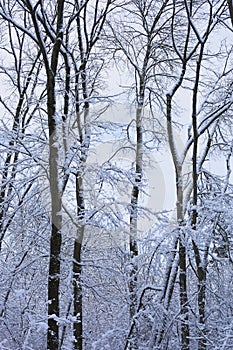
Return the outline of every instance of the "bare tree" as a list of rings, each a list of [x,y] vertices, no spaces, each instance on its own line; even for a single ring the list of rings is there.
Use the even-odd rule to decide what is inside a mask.
[[[159,57],[163,48],[163,44],[158,48],[157,40],[161,41],[160,36],[164,30],[167,21],[166,12],[168,1],[162,2],[155,4],[154,1],[146,1],[142,2],[132,1],[123,9],[128,17],[127,21],[119,22],[116,16],[116,23],[113,24],[109,23],[115,46],[115,50],[121,50],[127,63],[134,74],[135,103],[136,107],[135,118],[132,122],[135,124],[136,145],[135,146],[135,164],[133,184],[130,203],[129,226],[129,246],[131,265],[131,269],[129,279],[130,307],[130,317],[132,324],[126,343],[125,348],[138,349],[138,333],[136,323],[138,304],[138,264],[137,259],[139,252],[138,242],[139,238],[138,226],[139,198],[142,184],[143,172],[143,146],[144,142],[143,137],[144,132],[143,121],[143,115],[145,106],[149,104],[149,88],[151,85],[151,77],[152,73],[155,69],[157,57]],[[153,15],[150,13],[153,7]],[[157,64],[159,67],[160,63],[158,60]]]
[[[76,320],[73,324],[74,342],[74,348],[82,349],[82,293],[81,270],[81,253],[84,230],[84,215],[85,211],[83,181],[83,175],[90,142],[90,121],[89,112],[90,98],[95,91],[96,80],[103,64],[98,64],[95,68],[93,58],[96,54],[93,49],[99,39],[108,13],[113,7],[114,1],[109,1],[103,6],[97,1],[89,5],[89,1],[71,4],[67,8],[64,1],[51,3],[51,7],[46,7],[44,3],[33,4],[29,1],[19,2],[19,8],[25,19],[23,23],[8,7],[1,5],[1,16],[12,25],[32,40],[33,45],[37,45],[42,59],[45,72],[49,137],[49,182],[51,201],[51,222],[50,257],[48,287],[48,349],[59,349],[59,320],[60,312],[59,295],[61,266],[62,232],[62,198],[70,178],[74,176],[75,180],[78,229],[74,242],[73,261],[73,307]],[[76,141],[79,145],[78,150],[71,155],[66,138],[66,126],[69,114],[74,110],[76,114],[76,121],[78,128],[78,133]],[[60,169],[60,163],[61,153],[65,154],[65,158],[62,175]],[[63,92],[59,92],[61,72],[64,71]],[[63,123],[63,150],[60,149],[61,126]],[[90,67],[93,66],[94,77],[90,79]],[[77,171],[69,171],[69,167],[74,167],[76,161]],[[71,84],[74,94],[71,99]],[[76,36],[78,45],[73,43]],[[74,80],[70,78],[72,73],[74,76]],[[60,96],[58,101],[58,91]]]
[[[10,339],[8,347],[25,348],[29,346],[59,350],[71,346],[75,349],[95,348],[138,349],[164,349],[173,348],[206,350],[215,343],[220,347],[231,348],[230,330],[232,308],[225,297],[232,292],[221,275],[226,267],[228,282],[232,277],[231,209],[232,204],[231,171],[232,148],[230,115],[232,108],[232,84],[231,49],[227,38],[214,45],[212,41],[224,31],[231,12],[231,2],[178,1],[130,1],[123,4],[115,0],[101,1],[40,1],[20,0],[0,2],[0,15],[2,27],[1,50],[9,62],[0,65],[0,72],[10,89],[0,100],[4,113],[1,123],[0,163],[1,167],[0,210],[1,289],[1,340]],[[171,219],[166,209],[160,214],[141,204],[150,154],[158,156],[158,138],[162,149],[167,141],[175,180],[175,216]],[[128,73],[127,89],[122,87],[122,98],[134,105],[134,114],[127,119],[120,109],[109,117],[107,106],[115,99],[111,81],[105,93],[102,80],[117,67]],[[219,176],[207,168],[216,154],[224,161],[224,176]],[[101,159],[99,148],[115,144],[104,160],[98,159],[94,162],[89,158],[90,151]],[[221,326],[216,325],[217,316],[207,310],[219,311],[221,301]],[[145,213],[150,219],[150,229],[141,228]],[[131,158],[126,164],[120,164],[122,153]],[[46,206],[45,191],[49,194],[49,211]],[[164,133],[155,132],[155,123]],[[38,185],[46,189],[39,192]],[[163,174],[166,183],[168,173]],[[93,317],[92,304],[96,311]]]
[[[201,72],[205,49],[207,41],[216,24],[213,20],[217,13],[222,13],[222,3],[216,9],[210,4],[207,10],[208,15],[207,24],[202,30],[204,34],[200,34],[198,27],[194,21],[194,14],[197,15],[197,20],[200,20],[195,5],[184,2],[187,19],[187,27],[186,36],[182,51],[179,43],[177,44],[175,35],[176,25],[176,10],[180,11],[174,7],[172,26],[172,37],[174,49],[181,62],[181,72],[173,88],[167,94],[167,126],[169,143],[175,169],[176,177],[177,205],[177,220],[180,232],[178,241],[179,267],[180,300],[181,324],[181,343],[182,349],[190,349],[190,327],[189,314],[190,306],[188,292],[187,267],[187,255],[186,246],[188,238],[187,230],[185,227],[185,216],[187,201],[192,194],[192,213],[191,224],[192,230],[196,230],[198,217],[197,209],[198,201],[198,178],[202,165],[208,154],[215,126],[215,121],[230,108],[231,104],[230,100],[225,101],[222,107],[217,106],[208,119],[209,123],[203,127],[203,121],[198,125],[197,115],[206,111],[204,105],[198,111],[198,100],[200,85],[200,81],[202,76]],[[186,76],[194,56],[197,60],[192,90],[192,133],[187,141],[184,152],[180,156],[175,142],[174,133],[174,127],[172,123],[172,100],[177,91],[185,84]],[[200,327],[200,332],[198,344],[198,349],[206,349],[205,321],[206,285],[206,258],[208,254],[207,246],[203,257],[194,239],[192,240],[193,249],[196,263],[196,267],[198,282],[198,311],[199,315],[198,320]],[[185,184],[185,162],[189,149],[192,145],[192,181],[190,185]],[[199,139],[206,132],[210,134],[205,145],[199,146]],[[202,149],[202,156],[198,156],[201,152],[198,148]],[[189,190],[185,190],[186,185]],[[205,7],[203,3],[203,12]],[[211,125],[213,128],[210,132]]]

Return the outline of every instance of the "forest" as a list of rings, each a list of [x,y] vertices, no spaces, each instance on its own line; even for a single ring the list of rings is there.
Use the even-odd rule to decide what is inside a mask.
[[[233,62],[233,0],[0,0],[0,350],[233,350],[233,209]]]

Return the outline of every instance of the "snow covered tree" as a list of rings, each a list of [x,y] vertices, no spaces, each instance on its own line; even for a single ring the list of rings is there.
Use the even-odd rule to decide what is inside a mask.
[[[232,208],[232,124],[232,44],[230,40],[232,5],[230,1],[177,1],[131,0],[126,3],[117,0],[55,1],[0,1],[1,38],[0,69],[1,74],[0,163],[1,171],[0,194],[0,252],[1,256],[0,345],[3,349],[51,349],[55,350],[82,349],[161,349],[204,350],[216,348],[232,349],[232,296],[232,226],[231,222]],[[169,205],[164,199],[159,196],[170,197]]]

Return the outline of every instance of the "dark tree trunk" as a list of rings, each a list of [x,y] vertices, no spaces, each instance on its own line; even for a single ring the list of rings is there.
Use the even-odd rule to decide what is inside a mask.
[[[50,186],[51,204],[52,214],[51,218],[52,224],[52,229],[50,241],[50,257],[49,266],[48,289],[48,323],[47,344],[48,350],[57,350],[59,346],[59,333],[58,320],[60,311],[59,304],[59,295],[60,273],[60,256],[62,239],[61,234],[62,217],[61,216],[61,195],[59,187],[58,158],[58,148],[55,144],[56,133],[55,110],[55,82],[52,73],[48,82],[48,118],[50,139],[49,152],[49,176]]]
[[[82,292],[81,275],[82,271],[81,266],[81,253],[82,245],[79,239],[75,239],[74,245],[73,258],[73,289],[74,297],[73,295],[74,304],[74,308],[73,313],[76,320],[74,323],[73,328],[74,343],[73,348],[76,350],[82,350],[83,348],[83,334],[82,311]]]
[[[47,81],[47,108],[49,132],[49,180],[50,184],[51,206],[52,213],[51,217],[52,223],[52,229],[50,241],[50,257],[49,266],[48,289],[48,321],[47,344],[48,350],[59,350],[59,324],[58,320],[60,315],[59,294],[60,276],[60,258],[62,239],[61,235],[62,219],[61,211],[62,207],[61,195],[58,160],[59,158],[59,149],[57,145],[56,135],[57,131],[56,100],[56,78],[58,62],[58,58],[60,53],[60,48],[63,36],[63,20],[64,0],[57,0],[57,26],[56,31],[57,35],[53,47],[51,58],[51,63],[49,67],[47,54],[43,53],[46,65]],[[41,40],[40,34],[38,31],[38,36]]]
[[[198,153],[198,140],[197,117],[197,96],[200,77],[201,63],[203,55],[204,48],[204,44],[202,44],[200,49],[199,58],[197,62],[196,73],[196,77],[194,86],[193,90],[192,115],[193,139],[193,145],[192,168],[193,190],[193,206],[191,222],[192,227],[193,231],[197,229],[198,215],[197,207],[198,203],[198,161],[197,157]],[[199,335],[198,344],[198,350],[205,350],[207,345],[206,340],[205,310],[206,306],[206,270],[205,261],[202,261],[201,255],[198,247],[194,240],[192,242],[195,257],[197,273],[198,281],[198,301],[199,323],[199,327],[201,331]]]
[[[187,276],[186,255],[186,248],[182,241],[183,241],[182,232],[179,244],[179,265],[180,269],[179,273],[180,295],[180,299],[181,327],[181,349],[184,350],[189,350],[189,342],[190,344],[189,337],[190,337],[189,332],[189,313],[188,306],[187,285]]]
[[[81,263],[82,259],[82,245],[84,233],[84,225],[83,221],[85,213],[85,205],[84,201],[82,172],[80,168],[76,175],[76,193],[77,213],[79,226],[77,234],[77,237],[74,242],[73,255],[73,277],[72,281],[73,287],[73,315],[75,319],[73,326],[73,335],[74,339],[73,344],[73,348],[76,350],[83,350],[83,327],[82,292],[82,267]],[[86,156],[83,160],[84,164],[81,164],[84,166],[86,160]],[[84,149],[84,154],[88,154],[85,151]]]

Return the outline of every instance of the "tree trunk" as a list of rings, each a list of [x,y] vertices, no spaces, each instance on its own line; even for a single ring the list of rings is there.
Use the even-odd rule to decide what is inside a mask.
[[[196,77],[193,92],[192,121],[193,133],[193,145],[192,168],[193,190],[193,205],[192,216],[191,221],[192,229],[196,231],[197,227],[198,213],[197,209],[198,201],[198,166],[197,162],[198,148],[198,140],[197,117],[197,96],[200,76],[201,64],[204,48],[204,44],[202,44],[200,50],[199,59],[197,62],[196,73]],[[198,339],[198,350],[205,350],[207,345],[205,336],[206,332],[205,317],[206,291],[206,267],[203,261],[202,261],[199,249],[194,240],[192,242],[195,258],[197,271],[198,283],[198,301],[199,323],[200,333]]]
[[[138,228],[138,209],[139,191],[140,193],[139,187],[142,177],[142,146],[143,142],[142,133],[142,121],[143,101],[144,95],[142,91],[144,84],[141,84],[140,100],[137,107],[136,114],[136,160],[135,171],[136,173],[134,181],[135,183],[132,190],[131,199],[130,224],[130,242],[129,246],[130,250],[131,267],[130,274],[129,286],[130,300],[130,315],[131,323],[136,314],[137,306],[137,300],[138,278],[137,276],[138,272],[137,262],[136,259],[138,255],[138,244],[137,240]],[[136,323],[135,323],[130,342],[130,349],[134,350],[138,349],[137,330]]]
[[[72,281],[73,287],[73,315],[75,319],[73,326],[73,335],[74,339],[73,344],[73,348],[76,350],[83,350],[83,337],[82,306],[82,280],[81,282],[82,268],[81,261],[82,245],[84,233],[84,225],[82,221],[84,217],[85,206],[83,194],[83,183],[82,174],[79,170],[76,175],[76,195],[77,209],[77,213],[79,224],[79,228],[77,233],[77,237],[74,242],[73,257],[73,277]],[[86,161],[86,159],[83,160]]]
[[[62,239],[61,234],[62,217],[61,212],[62,207],[61,202],[61,195],[59,185],[58,160],[58,147],[56,143],[56,132],[55,109],[55,82],[54,75],[51,73],[48,77],[47,91],[48,95],[48,112],[49,134],[50,137],[49,142],[49,180],[50,184],[51,206],[52,213],[51,217],[52,225],[52,229],[50,241],[50,257],[49,266],[48,289],[48,323],[47,344],[48,350],[57,350],[59,346],[59,332],[58,321],[60,309],[59,306],[59,295],[60,273],[60,255]]]
[[[154,345],[156,344],[156,348],[160,348],[162,343],[164,340],[164,336],[166,329],[167,321],[169,313],[168,311],[169,309],[173,294],[175,283],[177,277],[178,267],[177,251],[178,243],[178,238],[176,238],[174,244],[173,243],[172,255],[167,268],[165,275],[165,281],[162,295],[160,301],[165,311],[162,316],[162,319],[159,326],[154,323],[152,335],[149,345],[150,350],[154,349]]]
[[[51,217],[52,221],[52,229],[50,241],[50,257],[49,266],[48,289],[48,320],[47,343],[48,350],[58,350],[59,346],[59,320],[60,313],[59,296],[60,274],[60,258],[62,239],[61,235],[62,219],[61,211],[62,205],[59,172],[59,166],[58,162],[59,158],[59,149],[57,137],[56,95],[56,78],[58,62],[58,58],[60,53],[60,48],[63,36],[63,20],[64,0],[57,0],[57,15],[56,38],[53,47],[51,58],[51,63],[49,68],[48,62],[48,58],[45,52],[43,54],[46,66],[47,80],[47,106],[49,133],[49,175],[51,202],[51,207],[52,213]],[[41,35],[38,29],[37,19],[34,17],[39,42],[41,42]],[[31,16],[35,16],[33,12]]]
[[[189,315],[188,306],[187,285],[187,276],[186,255],[186,248],[182,241],[185,238],[181,231],[181,235],[179,244],[179,265],[180,269],[179,273],[180,295],[180,303],[181,325],[181,349],[184,350],[189,350]]]
[[[81,275],[82,271],[81,264],[81,255],[82,245],[80,241],[80,239],[75,239],[74,245],[73,258],[73,303],[74,307],[73,314],[76,319],[74,322],[73,327],[73,334],[74,338],[73,347],[76,350],[82,350],[83,348],[83,334],[82,311],[82,292]]]
[[[180,303],[181,327],[181,350],[189,350],[189,339],[190,335],[189,326],[189,313],[188,304],[187,281],[186,251],[185,241],[186,237],[185,231],[183,229],[183,217],[184,213],[183,202],[183,190],[182,167],[182,163],[179,158],[175,145],[172,122],[171,111],[172,95],[167,93],[167,123],[168,137],[170,149],[172,156],[176,174],[176,191],[177,201],[176,206],[177,220],[179,231],[179,279],[180,291],[179,295]]]

